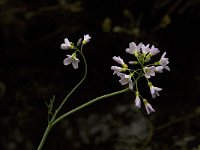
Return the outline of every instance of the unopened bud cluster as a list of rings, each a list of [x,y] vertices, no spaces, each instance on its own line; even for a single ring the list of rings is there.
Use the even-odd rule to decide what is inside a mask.
[[[129,47],[125,51],[130,54],[134,56],[135,60],[129,61],[127,65],[124,61],[120,56],[115,56],[114,55],[113,60],[117,62],[120,66],[111,66],[111,70],[114,70],[113,75],[116,75],[120,77],[119,83],[120,82],[122,86],[128,84],[130,89],[131,90],[135,92],[135,106],[139,108],[141,108],[141,98],[147,112],[147,114],[149,114],[155,111],[151,105],[146,99],[141,96],[138,87],[138,82],[141,77],[145,77],[146,78],[148,87],[149,87],[152,98],[154,98],[160,94],[158,92],[162,90],[162,88],[156,87],[152,84],[149,79],[153,76],[154,76],[158,73],[162,73],[165,68],[168,72],[170,69],[167,65],[169,64],[169,60],[164,56],[166,56],[166,52],[163,53],[159,61],[152,63],[152,57],[160,52],[157,48],[153,47],[155,46],[153,45],[150,47],[149,43],[148,45],[143,45],[145,44],[141,43],[137,45],[133,42],[132,41],[129,45]]]

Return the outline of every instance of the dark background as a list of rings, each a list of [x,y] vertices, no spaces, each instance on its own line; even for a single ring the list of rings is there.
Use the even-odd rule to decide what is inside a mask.
[[[131,41],[153,44],[163,52],[166,51],[170,61],[170,72],[165,71],[154,78],[152,82],[157,86],[162,87],[161,96],[153,100],[146,88],[140,89],[156,110],[152,115],[148,116],[143,108],[139,111],[134,108],[134,95],[130,93],[106,99],[90,106],[72,115],[55,126],[47,139],[44,149],[51,150],[77,149],[98,150],[106,149],[111,150],[133,150],[137,149],[156,150],[160,149],[167,150],[200,150],[200,127],[199,123],[200,109],[199,102],[200,92],[200,34],[199,30],[200,10],[200,0],[168,0],[164,1],[160,0],[122,0],[110,1],[104,0],[98,1],[42,0],[38,1],[32,0],[15,1],[11,0],[0,0],[0,150],[33,150],[37,148],[47,123],[47,108],[45,104],[54,94],[56,98],[55,107],[57,107],[62,100],[81,78],[83,71],[83,64],[80,63],[79,69],[75,70],[71,66],[63,66],[63,60],[67,52],[60,50],[60,45],[65,37],[76,43],[80,37],[87,33],[91,35],[92,39],[84,48],[86,57],[88,61],[88,77],[81,87],[71,97],[63,110],[63,113],[97,96],[124,88],[118,83],[118,77],[112,75],[110,66],[114,64],[112,57],[119,55],[128,61],[128,55],[125,51]]]

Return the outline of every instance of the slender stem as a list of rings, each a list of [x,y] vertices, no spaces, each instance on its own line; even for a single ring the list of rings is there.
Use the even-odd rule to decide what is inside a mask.
[[[52,117],[45,131],[41,141],[39,145],[37,150],[41,150],[52,127],[62,120],[63,119],[68,116],[88,106],[100,100],[113,96],[121,94],[126,92],[130,90],[129,88],[128,88],[111,93],[100,96],[89,101],[81,105],[62,115],[58,118],[56,120],[57,114],[63,106],[64,104],[72,93],[76,90],[85,79],[87,74],[87,65],[86,60],[82,52],[82,51],[77,50],[82,56],[84,61],[85,67],[85,71],[84,75],[82,79],[71,91],[66,97],[60,105]],[[141,70],[137,78],[134,83],[135,84],[141,76],[142,70]]]
[[[53,120],[52,126],[53,126],[59,122],[66,117],[86,107],[100,100],[113,96],[124,93],[130,90],[131,89],[127,88],[122,90],[121,90],[111,93],[100,96],[85,103],[78,107],[77,107],[66,113],[61,116],[54,121]]]
[[[53,115],[50,121],[49,123],[48,121],[48,125],[45,131],[41,141],[39,145],[37,150],[41,150],[43,146],[45,141],[46,141],[47,136],[50,131],[52,127],[52,124],[56,118],[56,117],[58,113],[61,109],[65,103],[72,94],[81,84],[85,79],[87,75],[87,63],[85,58],[82,52],[78,50],[77,50],[81,55],[83,59],[85,68],[84,76],[83,77],[79,82],[69,93],[62,102],[58,108]]]
[[[120,94],[124,93],[130,90],[131,89],[127,88],[122,90],[121,90],[111,93],[100,96],[89,101],[85,103],[80,106],[79,106],[64,114],[52,122],[52,127],[66,117],[86,107],[100,100],[110,97]],[[136,84],[139,79],[141,76],[142,70],[139,75],[133,84]]]
[[[43,135],[42,139],[37,149],[37,150],[41,150],[44,144],[44,142],[45,142],[48,135],[52,127],[51,125],[48,125],[46,129],[44,134]]]
[[[82,56],[84,62],[85,70],[84,75],[80,82],[71,90],[62,102],[56,111],[54,115],[55,115],[55,116],[51,118],[54,118],[54,119],[50,121],[54,121],[54,120],[56,116],[57,114],[63,106],[68,99],[72,94],[82,83],[85,79],[87,75],[87,63],[85,58],[83,54],[83,53],[78,50],[77,50]]]
[[[46,141],[47,136],[53,126],[55,125],[63,119],[68,116],[88,106],[100,100],[113,96],[121,94],[126,92],[130,90],[131,89],[127,88],[122,90],[121,90],[111,93],[103,95],[91,100],[90,101],[85,103],[80,106],[79,106],[64,114],[55,120],[55,119],[56,118],[52,119],[51,120],[45,131],[45,132],[40,143],[40,145],[39,145],[37,150],[41,150],[43,146],[45,141]]]

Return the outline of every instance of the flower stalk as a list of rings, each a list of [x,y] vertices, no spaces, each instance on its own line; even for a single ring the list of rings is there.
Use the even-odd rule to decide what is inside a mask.
[[[149,81],[150,78],[155,76],[157,72],[158,73],[162,73],[164,68],[169,71],[171,70],[167,65],[169,64],[169,60],[165,56],[166,52],[162,55],[159,61],[152,63],[148,64],[151,60],[152,56],[153,56],[160,52],[153,44],[150,49],[149,44],[145,46],[143,43],[138,44],[138,45],[133,42],[129,43],[129,48],[126,49],[126,52],[134,56],[137,60],[129,61],[129,64],[133,66],[133,69],[125,63],[123,59],[119,55],[118,57],[114,56],[113,60],[121,66],[111,66],[111,70],[114,70],[113,75],[116,75],[120,77],[119,81],[123,86],[128,84],[128,88],[117,91],[100,96],[90,100],[83,104],[65,113],[58,116],[59,113],[69,98],[75,91],[83,82],[86,78],[87,74],[87,62],[85,57],[83,53],[83,46],[87,44],[91,38],[88,34],[84,35],[84,39],[79,39],[76,46],[66,38],[64,39],[64,43],[61,44],[61,49],[66,50],[73,53],[71,55],[67,54],[67,58],[65,58],[63,62],[65,66],[72,64],[73,68],[77,70],[80,61],[77,57],[78,54],[80,54],[82,58],[84,65],[84,74],[82,78],[76,85],[67,95],[63,100],[57,109],[53,110],[53,105],[55,98],[51,99],[49,104],[47,104],[48,110],[48,124],[43,135],[37,150],[42,150],[42,149],[50,131],[55,125],[70,115],[83,109],[93,104],[94,103],[107,98],[128,92],[129,91],[135,92],[135,105],[137,108],[141,108],[141,98],[148,115],[149,114],[155,111],[151,105],[147,100],[148,99],[143,98],[139,91],[138,83],[141,78],[145,77],[147,81],[147,84],[149,87],[152,98],[159,96],[158,92],[162,90],[162,88],[156,87]],[[139,68],[135,67],[139,65]]]

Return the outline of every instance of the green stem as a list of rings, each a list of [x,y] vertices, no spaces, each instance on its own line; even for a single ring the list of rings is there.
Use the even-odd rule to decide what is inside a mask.
[[[121,94],[126,92],[130,90],[129,88],[128,88],[111,93],[100,96],[89,101],[81,105],[62,115],[58,118],[56,119],[58,113],[61,109],[69,97],[80,85],[85,79],[87,74],[87,65],[86,60],[82,52],[83,51],[78,51],[82,56],[84,61],[85,67],[85,71],[84,75],[82,79],[71,91],[66,97],[60,105],[52,117],[47,127],[40,143],[37,150],[41,150],[51,129],[51,128],[63,119],[68,116],[88,106],[100,100],[113,96]],[[134,83],[135,84],[141,76],[142,70],[141,70],[138,77],[137,78]]]
[[[53,126],[59,122],[66,117],[86,107],[100,100],[113,96],[124,93],[130,90],[131,89],[127,88],[122,90],[121,90],[111,93],[100,96],[85,103],[78,107],[77,107],[66,113],[61,116],[54,121],[53,120],[52,126]]]
[[[37,150],[41,150],[43,146],[45,141],[46,141],[47,136],[50,131],[52,127],[52,124],[56,118],[57,115],[65,103],[72,94],[82,83],[85,79],[87,75],[87,63],[85,58],[82,52],[78,50],[77,50],[81,55],[83,59],[85,68],[85,70],[83,78],[79,82],[69,93],[62,102],[58,108],[53,115],[50,121],[49,123],[48,121],[48,125],[45,131],[41,141],[39,145]]]
[[[45,142],[48,135],[52,127],[51,125],[48,125],[44,133],[41,141],[37,149],[37,150],[41,150],[44,144],[44,142]]]
[[[88,106],[100,100],[113,96],[121,94],[126,92],[130,90],[129,88],[125,88],[127,89],[120,90],[112,93],[106,94],[91,100],[90,101],[85,103],[80,106],[79,106],[64,114],[55,120],[55,118],[51,119],[51,120],[45,131],[45,132],[40,143],[40,145],[39,145],[37,150],[41,150],[43,146],[45,141],[46,141],[47,136],[53,126],[55,125],[63,119],[68,116]]]
[[[54,121],[54,120],[56,116],[57,114],[61,109],[65,103],[72,94],[82,83],[85,79],[87,75],[87,63],[85,58],[82,52],[78,51],[81,55],[83,59],[84,63],[85,69],[84,75],[80,82],[71,90],[62,102],[56,111],[52,118],[53,118],[54,118],[54,119],[51,120],[51,122]]]

